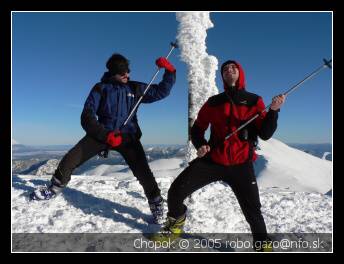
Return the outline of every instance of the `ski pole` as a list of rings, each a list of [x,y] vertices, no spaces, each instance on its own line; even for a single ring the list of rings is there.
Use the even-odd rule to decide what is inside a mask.
[[[294,91],[299,87],[305,82],[310,79],[316,75],[322,70],[325,68],[333,69],[332,68],[331,62],[332,64],[332,59],[329,60],[323,59],[324,63],[323,65],[319,67],[306,77],[302,80],[296,84],[287,91],[282,94],[286,96],[288,95]],[[235,134],[239,131],[245,127],[258,117],[263,113],[267,111],[270,108],[271,104],[270,104],[263,110],[259,113],[258,113],[242,125],[234,131],[227,136],[226,135],[225,140],[229,139],[231,136]]]
[[[127,124],[131,119],[139,105],[143,98],[145,94],[146,94],[154,80],[160,71],[161,68],[158,68],[156,72],[149,83],[146,87],[143,93],[138,100],[131,111],[129,115],[122,125],[119,130],[121,130],[124,126],[128,125]],[[167,59],[175,48],[178,48],[178,46],[176,42],[170,42],[171,48],[168,54],[165,58]]]

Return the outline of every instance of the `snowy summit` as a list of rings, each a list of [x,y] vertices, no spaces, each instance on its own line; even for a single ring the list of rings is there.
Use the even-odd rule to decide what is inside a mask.
[[[150,225],[150,212],[141,187],[129,169],[125,166],[114,165],[96,168],[86,174],[92,173],[95,175],[73,175],[70,183],[63,194],[50,201],[28,202],[26,194],[41,185],[47,184],[52,176],[22,175],[13,175],[12,200],[12,232],[18,233],[135,233],[156,231],[156,227]],[[332,162],[321,159],[290,147],[275,139],[268,141],[259,141],[259,157],[255,164],[261,196],[262,211],[267,223],[268,232],[319,232],[328,233],[332,232],[332,197],[324,194],[332,188]],[[215,182],[194,193],[190,199],[184,200],[189,209],[189,216],[185,228],[185,232],[216,232],[220,233],[241,232],[249,232],[249,227],[244,218],[234,195],[229,186],[221,182]],[[175,177],[182,171],[183,159],[179,158],[152,161],[150,165],[165,198],[168,190]]]

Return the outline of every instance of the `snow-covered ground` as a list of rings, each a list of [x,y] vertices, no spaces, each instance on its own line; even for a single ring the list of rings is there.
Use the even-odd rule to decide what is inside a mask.
[[[17,233],[148,233],[157,231],[158,226],[150,224],[151,218],[148,206],[141,187],[127,166],[120,165],[108,166],[103,165],[93,170],[94,176],[73,175],[72,179],[62,195],[51,201],[27,201],[27,194],[40,185],[48,184],[51,176],[22,175],[13,175],[12,198],[12,232]],[[256,162],[256,170],[261,197],[262,209],[269,233],[332,233],[332,197],[324,194],[332,189],[332,162],[317,158],[301,151],[289,147],[276,139],[272,139],[266,142],[260,142],[259,158]],[[250,229],[242,214],[236,199],[230,187],[221,182],[216,182],[205,187],[194,193],[191,198],[186,199],[185,203],[188,207],[188,216],[185,227],[185,232],[196,233],[249,233]],[[168,190],[173,180],[182,170],[183,160],[179,158],[155,160],[150,165],[165,198]]]

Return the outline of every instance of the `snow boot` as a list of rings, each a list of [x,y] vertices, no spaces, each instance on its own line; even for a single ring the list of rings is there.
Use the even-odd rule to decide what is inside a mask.
[[[39,188],[33,191],[30,195],[30,200],[49,200],[56,197],[62,190],[63,189],[59,187],[52,184],[48,187],[46,185]]]
[[[151,237],[151,240],[156,241],[163,242],[168,241],[172,241],[176,239],[181,236],[181,235],[184,231],[183,228],[185,224],[186,217],[186,213],[180,217],[176,218],[175,218],[168,216],[166,221],[159,233],[155,234]]]
[[[155,224],[161,224],[163,223],[164,205],[164,201],[162,197],[160,196],[148,201],[151,212],[153,216],[153,220]]]

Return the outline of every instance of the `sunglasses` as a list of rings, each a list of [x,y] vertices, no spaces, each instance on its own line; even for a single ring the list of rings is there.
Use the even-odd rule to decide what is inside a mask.
[[[123,76],[127,74],[128,73],[129,74],[130,73],[130,69],[127,69],[127,70],[117,73],[118,75]]]

